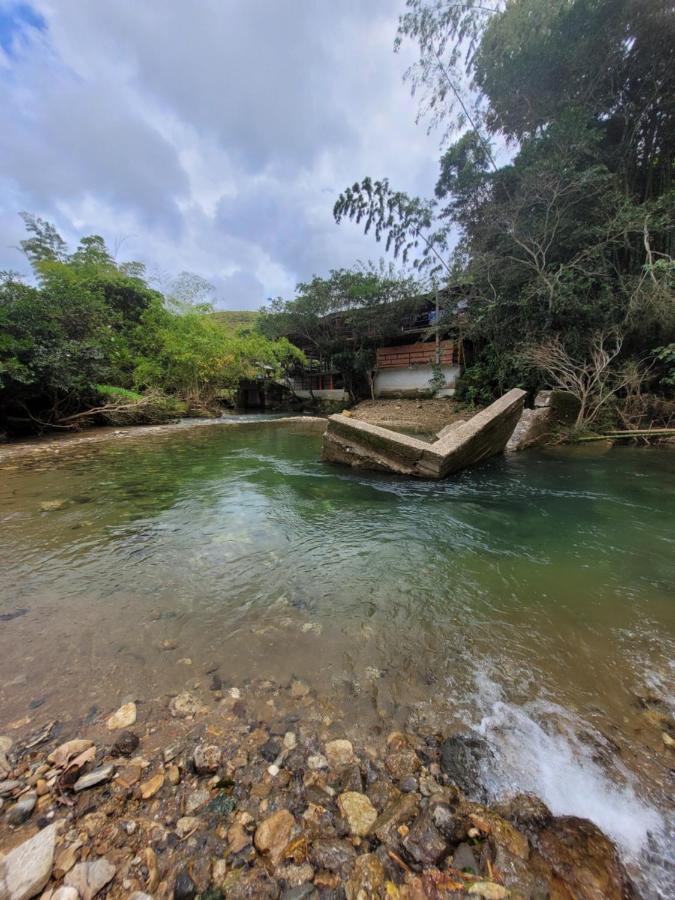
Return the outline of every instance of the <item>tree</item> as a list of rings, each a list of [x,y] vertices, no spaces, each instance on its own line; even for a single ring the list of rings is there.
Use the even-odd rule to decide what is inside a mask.
[[[671,0],[512,0],[501,2],[408,0],[406,13],[401,17],[397,45],[408,39],[418,43],[419,59],[407,75],[421,100],[419,112],[444,127],[444,145],[459,130],[471,126],[443,151],[434,198],[427,200],[398,193],[386,179],[365,178],[344,190],[335,204],[335,218],[358,221],[397,255],[414,256],[417,268],[437,270],[469,300],[464,332],[474,346],[473,360],[463,379],[482,400],[513,384],[532,386],[533,371],[523,369],[521,347],[558,340],[575,356],[582,354],[589,333],[619,329],[624,336],[621,354],[638,356],[671,342],[675,333],[673,290],[672,150],[675,145],[675,67],[671,56],[675,40],[675,7]],[[513,158],[499,167],[491,142],[511,145]]]

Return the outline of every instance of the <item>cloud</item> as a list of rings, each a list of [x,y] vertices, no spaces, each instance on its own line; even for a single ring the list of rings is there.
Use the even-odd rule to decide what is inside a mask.
[[[429,193],[435,176],[437,147],[414,122],[415,106],[400,78],[407,61],[391,51],[399,9],[389,0],[345,0],[329,5],[305,0],[203,0],[192,6],[173,0],[118,0],[114,4],[83,3],[78,0],[40,0],[21,4],[0,2],[0,95],[9,127],[0,132],[0,268],[25,268],[25,262],[11,246],[22,238],[18,216],[12,233],[12,215],[24,208],[53,220],[66,237],[75,241],[83,232],[99,232],[126,257],[134,256],[161,274],[191,269],[216,284],[222,308],[255,308],[270,296],[289,295],[296,282],[356,261],[381,256],[382,248],[352,225],[335,225],[331,206],[342,187],[365,175],[384,176],[407,191]]]

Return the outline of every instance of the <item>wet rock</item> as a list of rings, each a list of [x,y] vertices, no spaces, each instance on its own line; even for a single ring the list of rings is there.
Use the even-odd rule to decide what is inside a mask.
[[[78,792],[88,789],[102,783],[109,781],[113,776],[115,769],[114,764],[109,764],[93,770],[85,775],[80,777],[73,785],[73,791]]]
[[[253,818],[248,812],[240,812],[235,815],[234,820],[227,830],[228,852],[232,855],[236,855],[252,844],[252,832]]]
[[[166,768],[167,777],[170,783],[175,786],[179,784],[181,780],[181,774],[178,766],[174,765],[168,765]]]
[[[594,900],[601,897],[605,900],[626,900],[635,896],[634,889],[613,844],[594,824],[587,820],[569,816],[556,818],[539,835],[536,842],[537,853],[552,869],[556,877],[576,900]]]
[[[192,760],[195,771],[200,775],[213,774],[217,772],[222,760],[222,752],[220,748],[213,744],[207,744],[203,743],[197,745],[194,750]]]
[[[400,789],[405,793],[412,793],[418,791],[419,787],[418,780],[414,776],[410,775],[403,778],[400,782]]]
[[[7,815],[7,821],[12,826],[17,827],[25,822],[31,815],[35,807],[37,800],[37,793],[28,793],[20,798],[16,803],[9,811]]]
[[[138,748],[140,741],[137,735],[132,732],[124,730],[116,738],[112,747],[112,755],[119,756],[130,757],[134,751]]]
[[[308,756],[307,764],[309,769],[315,771],[322,769],[328,768],[328,761],[325,756],[319,754]]]
[[[260,753],[267,762],[273,763],[281,752],[282,746],[280,742],[271,738],[260,747]]]
[[[259,852],[263,854],[268,854],[274,865],[278,865],[282,858],[283,852],[290,842],[295,826],[295,821],[292,815],[288,810],[283,809],[274,813],[262,822],[255,831],[254,842]]]
[[[461,871],[468,872],[475,875],[479,874],[479,864],[474,853],[472,848],[466,843],[461,843],[455,850],[452,857],[452,863],[453,867]]]
[[[319,900],[319,894],[316,888],[311,884],[304,884],[300,886],[286,889],[281,896],[281,900]]]
[[[190,815],[204,806],[209,802],[211,795],[207,788],[198,788],[187,795],[185,802],[185,814]]]
[[[291,684],[290,692],[293,699],[300,699],[305,697],[309,694],[310,690],[307,684],[297,679],[294,679]]]
[[[340,874],[342,877],[346,877],[356,858],[356,851],[350,842],[344,840],[320,839],[313,842],[310,848],[309,857],[312,864],[318,869],[323,869]]]
[[[229,872],[223,884],[223,891],[227,900],[276,900],[280,895],[280,888],[276,880],[269,875],[263,868],[253,868],[249,870],[239,869]]]
[[[496,812],[480,805],[464,801],[458,808],[457,812],[460,817],[464,816],[465,823],[476,829],[483,835],[488,835],[492,844],[495,848],[501,848],[526,861],[529,855],[529,844],[526,836],[516,829]],[[467,832],[471,834],[471,827]]]
[[[145,800],[152,798],[160,790],[164,783],[165,777],[164,773],[160,771],[145,781],[140,784],[140,796]]]
[[[114,730],[125,729],[135,724],[137,716],[137,708],[135,702],[130,702],[123,705],[112,715],[107,720],[106,725],[109,730]]]
[[[197,889],[187,869],[182,869],[178,874],[174,882],[173,895],[174,900],[192,900],[196,897]]]
[[[389,773],[398,781],[417,774],[421,767],[421,763],[415,751],[409,744],[404,734],[396,732],[389,736],[387,743],[387,753],[385,759],[385,765]]]
[[[530,834],[538,831],[548,826],[553,817],[551,812],[543,801],[531,794],[522,793],[514,796],[496,806],[496,811],[505,819],[510,822],[517,828]]]
[[[377,812],[366,795],[358,792],[348,791],[338,796],[338,807],[347,824],[351,834],[357,836],[366,836],[377,819]]]
[[[347,765],[355,761],[353,747],[350,741],[339,739],[326,743],[325,748],[325,755],[330,766],[334,768]]]
[[[176,832],[181,840],[189,834],[197,830],[201,824],[201,819],[197,817],[187,816],[178,819],[176,826]]]
[[[334,773],[330,783],[333,788],[339,793],[343,793],[348,791],[363,792],[363,780],[359,765],[354,764],[345,766],[339,769]]]
[[[401,791],[393,784],[388,780],[380,778],[369,784],[366,792],[374,806],[379,810],[382,811],[401,796]]]
[[[312,881],[315,873],[313,867],[307,863],[299,865],[288,865],[279,869],[275,873],[276,877],[284,884],[288,887],[298,887]]]
[[[92,900],[105,886],[111,882],[115,875],[116,869],[106,858],[100,858],[94,861],[78,863],[66,876],[64,884],[74,887],[78,892],[82,900]]]
[[[376,898],[386,896],[385,891],[386,874],[381,861],[375,854],[365,854],[357,858],[345,887],[346,900],[363,900],[363,898]]]
[[[406,794],[389,804],[375,822],[373,826],[372,831],[383,844],[388,845],[397,843],[399,836],[397,830],[400,825],[408,822],[419,813],[419,798],[414,794]]]
[[[478,735],[460,734],[446,738],[441,745],[441,756],[440,761],[441,769],[456,786],[466,795],[475,799],[485,798],[485,792],[482,782],[481,766],[483,761],[492,759],[492,753],[489,743]]]
[[[407,854],[418,863],[425,866],[435,865],[443,859],[447,852],[448,848],[446,840],[434,823],[432,810],[427,809],[415,819],[408,833],[401,842]]]
[[[169,709],[172,716],[176,718],[185,718],[202,714],[206,712],[206,708],[195,696],[185,690],[170,700]]]
[[[53,824],[38,833],[9,852],[0,862],[0,897],[10,900],[26,900],[33,897],[43,889],[49,880],[53,864],[56,840],[57,826]]]
[[[55,500],[44,501],[40,503],[40,511],[55,511],[60,510],[64,508],[66,504],[66,499],[57,499]]]

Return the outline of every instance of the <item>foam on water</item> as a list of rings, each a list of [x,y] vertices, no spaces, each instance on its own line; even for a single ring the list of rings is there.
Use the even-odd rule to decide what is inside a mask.
[[[672,840],[672,826],[656,808],[640,797],[633,779],[616,758],[602,736],[559,705],[541,699],[519,706],[503,700],[498,686],[489,678],[477,676],[479,705],[484,712],[475,730],[489,741],[496,759],[484,773],[486,790],[495,798],[522,792],[532,793],[542,799],[555,815],[573,815],[591,820],[615,842],[627,863],[633,863],[640,872],[641,890],[649,897],[672,897],[674,860]]]

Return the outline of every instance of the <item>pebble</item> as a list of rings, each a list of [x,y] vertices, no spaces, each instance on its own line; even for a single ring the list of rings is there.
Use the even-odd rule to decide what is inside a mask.
[[[338,739],[326,743],[325,748],[325,755],[329,763],[333,767],[337,767],[351,764],[355,759],[352,743],[348,740]]]
[[[124,730],[116,738],[113,745],[112,750],[113,755],[129,757],[139,746],[140,741],[137,735],[132,732]]]
[[[178,819],[176,826],[176,832],[181,840],[190,833],[198,829],[201,824],[201,819],[197,817],[187,816]]]
[[[28,793],[20,798],[17,802],[7,814],[7,820],[10,825],[16,827],[22,824],[30,817],[35,807],[37,800],[37,795],[34,793]]]
[[[142,799],[146,800],[152,798],[160,790],[164,783],[165,777],[164,772],[160,771],[147,780],[140,784],[140,792]]]
[[[200,788],[189,793],[185,801],[185,811],[186,815],[189,815],[208,803],[211,797],[210,792],[205,788]]]
[[[109,764],[98,768],[80,777],[75,783],[73,787],[74,791],[77,792],[93,787],[99,784],[110,780],[114,774],[115,768],[113,764]]]
[[[6,780],[0,782],[0,797],[6,797],[10,796],[13,792],[22,787],[22,782],[15,780]]]
[[[171,784],[175,786],[179,784],[181,779],[181,775],[178,766],[174,765],[169,765],[166,769],[167,778]]]
[[[206,708],[195,696],[185,690],[170,700],[169,709],[172,716],[176,718],[185,718],[201,714],[206,712]]]
[[[135,702],[130,702],[123,705],[112,715],[108,719],[106,723],[108,730],[114,730],[125,729],[135,724],[137,716],[137,708]]]
[[[318,770],[328,768],[328,761],[325,756],[318,754],[309,757],[307,761],[308,767],[312,770]]]
[[[53,866],[57,829],[56,824],[52,824],[12,850],[0,861],[0,895],[11,900],[26,900],[33,897],[43,889],[49,880]]]
[[[117,869],[106,859],[102,857],[96,860],[78,863],[66,876],[64,884],[76,888],[82,900],[90,900],[113,880]]]
[[[222,757],[222,752],[220,748],[213,744],[198,744],[195,748],[193,754],[193,765],[196,772],[201,775],[212,774],[216,773],[221,765]]]
[[[274,813],[263,821],[256,830],[254,838],[255,845],[261,854],[268,853],[272,862],[275,866],[280,862],[283,852],[290,841],[295,825],[295,821],[292,815],[288,810],[283,809]]]
[[[355,791],[342,792],[338,797],[338,805],[341,815],[345,818],[351,834],[355,836],[366,836],[378,817],[376,810],[366,795]]]
[[[300,699],[305,697],[309,694],[310,690],[307,684],[297,679],[292,680],[290,692],[293,699]]]
[[[80,896],[78,890],[72,886],[60,886],[51,896],[51,900],[80,900]]]
[[[71,760],[94,746],[92,740],[80,739],[75,739],[66,742],[55,749],[47,758],[49,762],[58,767],[66,767]]]
[[[196,885],[194,883],[187,870],[183,869],[178,874],[174,883],[173,896],[174,900],[193,900],[197,893]]]

